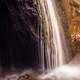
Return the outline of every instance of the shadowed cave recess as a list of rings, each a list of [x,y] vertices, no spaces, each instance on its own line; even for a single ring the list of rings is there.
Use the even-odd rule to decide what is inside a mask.
[[[38,52],[39,46],[39,38],[37,37],[39,34],[39,27],[40,29],[38,14],[36,5],[34,4],[32,0],[0,0],[0,65],[1,71],[7,70],[11,70],[13,67],[14,71],[16,68],[17,70],[20,69],[31,68],[35,69],[36,67],[36,70],[39,66],[39,62],[38,58],[39,50]]]

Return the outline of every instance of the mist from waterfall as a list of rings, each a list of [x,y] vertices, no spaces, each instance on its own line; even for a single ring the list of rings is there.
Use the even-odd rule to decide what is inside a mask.
[[[46,21],[46,25],[44,26],[46,26],[46,30],[48,34],[47,37],[46,51],[44,53],[44,47],[46,47],[42,45],[44,45],[42,41],[41,42],[41,46],[42,44],[41,49],[41,61],[42,69],[44,69],[44,71],[46,67],[46,70],[51,70],[56,69],[54,68],[59,67],[66,63],[65,54],[68,54],[68,50],[66,42],[63,28],[62,23],[60,19],[60,17],[58,13],[58,10],[57,9],[55,0],[40,0],[40,2],[43,8],[44,12],[44,16]]]

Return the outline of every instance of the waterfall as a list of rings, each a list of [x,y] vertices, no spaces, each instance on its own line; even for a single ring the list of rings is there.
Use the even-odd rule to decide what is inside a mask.
[[[65,40],[64,36],[64,32],[60,21],[59,16],[57,12],[57,9],[55,4],[55,0],[51,1],[53,0],[46,0],[46,1],[48,8],[49,14],[50,16],[52,29],[53,37],[54,49],[55,47],[54,51],[55,49],[55,56],[54,54],[55,58],[55,64],[56,68],[58,66],[60,66],[64,64],[64,51],[66,53],[64,50],[64,46],[62,45],[66,43],[65,42],[64,38]],[[62,38],[63,38],[63,39],[62,40]]]
[[[43,11],[44,16],[46,24],[45,25],[45,31],[47,31],[47,40],[46,44],[42,39],[41,42],[41,61],[42,69],[45,70],[45,69],[48,70],[52,70],[56,68],[57,67],[59,67],[66,63],[66,60],[65,55],[69,54],[68,53],[68,50],[65,37],[64,33],[65,35],[63,28],[62,23],[60,19],[60,17],[58,13],[58,11],[56,5],[56,0],[40,0],[40,4],[42,5]]]

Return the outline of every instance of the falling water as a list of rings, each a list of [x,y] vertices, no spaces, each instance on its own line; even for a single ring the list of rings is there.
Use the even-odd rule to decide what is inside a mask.
[[[53,0],[46,0],[46,1],[48,8],[49,13],[51,21],[52,29],[53,35],[53,39],[55,51],[55,57],[56,61],[55,59],[55,65],[58,66],[59,64],[59,66],[63,65],[64,61],[63,63],[64,59],[63,56],[64,50],[63,46],[64,40],[62,40],[62,37],[64,37],[64,33],[62,29],[62,26],[59,20],[59,16],[58,16],[56,7],[55,2],[55,0],[51,1]]]
[[[41,64],[44,70],[45,68],[45,64],[47,68],[47,70],[51,70],[62,65],[66,63],[65,54],[68,54],[68,50],[66,42],[63,28],[62,24],[60,20],[60,15],[59,17],[58,10],[57,9],[55,0],[40,0],[40,2],[42,5],[44,13],[44,16],[46,21],[46,25],[44,26],[46,26],[46,30],[48,34],[47,39],[47,43],[50,42],[51,44],[46,44],[46,51],[44,54],[44,49],[45,45],[44,47],[41,41],[41,46],[42,44],[41,48],[42,46],[41,51],[42,51],[41,56],[41,60],[42,64]],[[52,33],[52,37],[51,35]]]

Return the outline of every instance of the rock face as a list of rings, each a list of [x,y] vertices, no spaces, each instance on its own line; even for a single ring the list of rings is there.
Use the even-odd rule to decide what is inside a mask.
[[[35,34],[37,34],[37,32],[39,28],[38,15],[36,7],[36,5],[34,5],[32,0],[0,0],[0,22],[1,20],[0,25],[0,64],[2,68],[9,68],[9,70],[11,66],[18,68],[33,67],[37,66],[38,56],[38,50],[37,52],[38,47],[38,43],[36,39]]]

